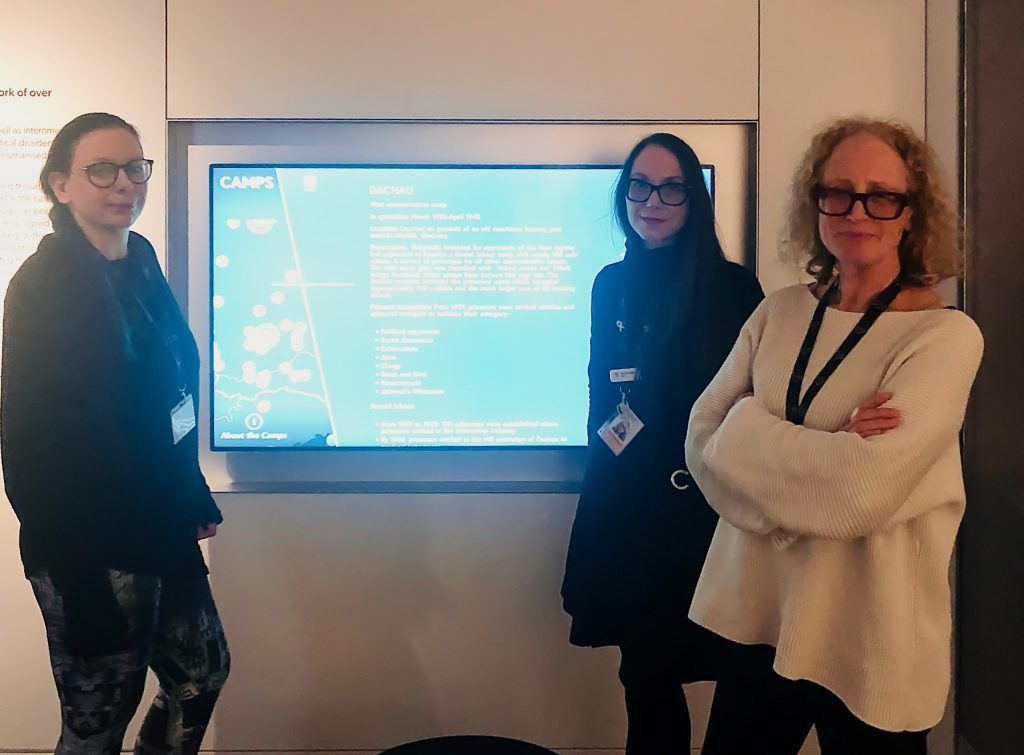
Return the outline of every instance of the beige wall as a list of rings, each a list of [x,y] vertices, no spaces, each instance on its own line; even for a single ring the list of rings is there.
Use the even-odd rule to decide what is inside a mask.
[[[58,121],[100,103],[143,124],[150,153],[162,148],[162,118],[345,118],[738,120],[758,123],[758,272],[769,289],[793,279],[774,259],[774,238],[790,169],[815,125],[832,114],[862,112],[901,117],[919,128],[925,126],[925,0],[842,2],[807,0],[688,2],[669,0],[476,3],[464,0],[350,2],[247,0],[175,0],[168,4],[168,112],[164,113],[164,3],[141,2],[123,23],[151,35],[135,55],[84,55],[89,28],[119,29],[93,5],[56,0],[44,6],[18,0],[14,13],[26,23],[0,30],[0,71],[42,66],[69,97]],[[572,496],[461,495],[435,496],[289,496],[221,495],[227,523],[210,548],[210,562],[237,666],[207,744],[222,749],[378,748],[414,737],[473,730],[516,736],[562,749],[622,747],[624,722],[614,651],[569,648],[557,592],[574,503]],[[45,748],[53,745],[56,711],[39,619],[17,559],[15,517],[0,506],[0,748]],[[68,30],[55,51],[31,49],[24,29],[48,25]],[[929,63],[957,54],[947,34],[936,47],[929,43]],[[162,223],[163,198],[153,194],[145,222]],[[694,708],[699,733],[706,715],[706,688]],[[17,116],[0,99],[0,120]],[[159,239],[161,225],[143,229]]]
[[[502,0],[494,3],[471,0],[300,0],[284,3],[277,0],[176,0],[169,4],[168,105],[170,118],[295,118],[540,119],[751,120],[757,117],[757,0],[716,0],[712,2],[668,2],[664,0]]]
[[[762,3],[758,179],[758,275],[767,291],[797,281],[796,272],[778,262],[775,251],[780,219],[784,213],[789,177],[814,132],[823,122],[838,115],[862,114],[901,118],[923,132],[925,111],[925,2],[879,0],[851,3],[813,0],[790,0]]]
[[[165,235],[165,204],[166,128],[164,98],[164,2],[160,0],[135,0],[131,14],[98,14],[93,2],[37,2],[4,3],[0,35],[0,88],[51,90],[49,98],[0,98],[0,128],[57,128],[82,112],[107,111],[120,115],[140,128],[146,155],[157,161],[148,199],[148,207],[136,229],[159,242]],[[17,519],[4,499],[0,503],[0,749],[53,747],[59,719],[39,613],[20,566]],[[5,290],[10,277],[37,242],[42,229],[30,225],[33,211],[44,206],[41,194],[28,205],[10,201],[10,184],[34,186],[45,155],[45,145],[35,149],[37,156],[12,159],[0,153],[0,209],[22,209],[18,216],[0,215],[0,290]],[[34,238],[27,243],[15,243],[3,233],[18,233],[17,228],[32,228]]]

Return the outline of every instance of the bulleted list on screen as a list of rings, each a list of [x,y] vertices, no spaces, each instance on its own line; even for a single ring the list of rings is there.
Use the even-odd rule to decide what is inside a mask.
[[[312,168],[230,169],[213,176],[214,439],[229,447],[560,446],[585,444],[586,378],[590,288],[597,270],[621,256],[621,241],[610,230],[607,201],[614,171],[469,168],[392,169]]]

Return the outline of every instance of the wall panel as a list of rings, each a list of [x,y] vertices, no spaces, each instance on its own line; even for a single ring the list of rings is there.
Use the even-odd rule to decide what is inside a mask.
[[[925,0],[867,0],[855,3],[823,2],[816,0],[762,1],[758,178],[758,273],[767,292],[798,280],[796,272],[777,260],[777,239],[792,172],[818,126],[834,116],[859,114],[902,119],[923,133],[925,122]]]
[[[0,31],[0,90],[10,89],[14,95],[0,97],[0,293],[5,291],[11,276],[49,229],[44,198],[36,186],[49,143],[58,128],[83,112],[106,111],[122,116],[140,129],[146,155],[157,160],[145,211],[135,228],[152,240],[160,258],[164,256],[166,163],[165,78],[164,52],[165,47],[164,0],[136,0],[129,11],[97,12],[95,4],[63,0],[44,3],[25,1],[5,4]],[[18,522],[6,500],[0,500],[0,701],[0,748],[52,748],[56,741],[59,718],[39,611],[21,569],[18,547]],[[54,354],[54,369],[60,369],[60,355]],[[48,96],[32,96],[30,92],[51,92]]]
[[[274,0],[175,0],[169,4],[168,94],[171,119],[237,118],[313,118],[750,120],[757,116],[757,0],[717,0],[713,3],[654,0],[586,0],[478,2],[474,0],[300,0],[284,3]]]

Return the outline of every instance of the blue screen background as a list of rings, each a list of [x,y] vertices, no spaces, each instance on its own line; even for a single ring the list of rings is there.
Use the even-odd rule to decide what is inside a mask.
[[[590,288],[598,270],[622,257],[623,241],[610,213],[616,167],[463,167],[239,166],[211,165],[212,447],[218,449],[360,447],[536,447],[585,445]]]

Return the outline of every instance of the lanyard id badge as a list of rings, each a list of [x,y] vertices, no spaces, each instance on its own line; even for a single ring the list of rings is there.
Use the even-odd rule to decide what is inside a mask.
[[[598,434],[616,457],[621,453],[644,427],[643,423],[624,400],[617,406],[615,411],[609,419],[605,421],[599,429]]]
[[[172,410],[170,415],[173,443],[176,445],[194,429],[197,423],[194,399],[191,394],[184,394],[183,398]]]
[[[638,378],[639,369],[635,368],[629,368],[613,369],[609,371],[609,379],[611,383],[628,383],[635,382]]]
[[[163,325],[157,321],[138,294],[133,294],[134,299],[147,321],[151,329],[163,344],[174,363],[181,399],[170,411],[170,421],[173,444],[176,445],[192,431],[197,425],[195,401],[192,393],[188,391],[184,376],[185,372],[181,357],[177,348],[177,336],[169,333]]]
[[[619,456],[645,426],[629,405],[628,398],[632,385],[640,380],[640,369],[636,367],[626,367],[609,370],[609,382],[618,386],[621,398],[613,413],[598,429],[597,434],[612,452],[615,456]],[[626,360],[630,355],[630,340],[626,325],[625,300],[624,295],[619,302],[619,316],[616,322],[619,357],[628,364]],[[647,327],[643,326],[643,331],[647,332]]]

